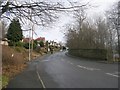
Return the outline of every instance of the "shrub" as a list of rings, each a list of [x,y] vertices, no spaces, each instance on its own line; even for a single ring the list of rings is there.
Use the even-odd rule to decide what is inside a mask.
[[[14,46],[14,42],[10,41],[8,43],[9,46]]]
[[[7,46],[2,46],[2,62],[3,66],[6,65],[17,65],[15,66],[22,64],[24,59],[22,54],[17,52],[13,49]],[[12,56],[13,53],[14,56]]]
[[[24,46],[26,49],[29,49],[29,43],[25,43]],[[33,43],[33,48],[34,50],[37,46],[36,43]],[[32,44],[30,44],[30,48],[32,48]]]
[[[7,85],[8,85],[9,78],[5,76],[2,75],[2,87],[5,88],[6,86]]]
[[[37,46],[38,43],[37,40],[34,40],[34,42]]]
[[[44,47],[44,42],[43,41],[39,41],[41,42],[39,43],[41,47]]]
[[[16,42],[15,45],[15,46],[22,47],[24,46],[24,43],[19,41],[20,42]]]
[[[25,43],[24,46],[26,49],[29,49],[29,43]],[[31,45],[30,44],[30,46],[31,46]]]

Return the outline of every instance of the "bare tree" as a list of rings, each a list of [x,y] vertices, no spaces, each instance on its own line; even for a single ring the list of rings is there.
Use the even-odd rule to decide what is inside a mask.
[[[78,30],[81,30],[83,22],[84,22],[87,17],[87,14],[85,13],[86,9],[87,8],[83,7],[77,10],[75,10],[74,14],[74,18],[75,16],[77,23],[78,21],[78,27],[79,25]]]
[[[28,1],[18,2],[20,1],[12,2],[8,1],[10,2],[2,2],[0,5],[1,11],[2,9],[1,14],[1,18],[5,18],[12,19],[9,17],[16,17],[20,19],[20,20],[24,22],[25,19],[26,21],[26,19],[31,21],[36,24],[41,25],[45,25],[47,23],[52,21],[56,18],[58,17],[56,16],[58,11],[62,11],[69,10],[67,11],[73,10],[77,10],[79,8],[86,6],[86,4],[82,5],[73,6],[65,7],[62,3],[58,2],[53,3],[49,2],[41,1],[43,2],[37,1],[39,2],[35,1],[29,2]],[[30,10],[31,12],[31,17],[33,18],[28,17],[30,16]],[[8,16],[4,14],[9,14],[9,16]]]
[[[66,35],[67,41],[67,46],[71,49],[78,49],[78,34],[75,29],[76,28],[69,28],[69,29]]]
[[[112,8],[108,11],[107,12],[107,20],[109,23],[109,30],[112,30],[110,31],[111,33],[111,41],[113,38],[113,43],[114,45],[117,41],[117,50],[119,54],[120,57],[120,27],[119,29],[120,25],[120,2],[118,2],[114,4]]]

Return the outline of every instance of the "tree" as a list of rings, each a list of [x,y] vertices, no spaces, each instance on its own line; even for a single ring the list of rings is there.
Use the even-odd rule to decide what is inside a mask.
[[[78,9],[87,5],[89,3],[85,4],[81,5],[82,4],[78,5],[74,5],[70,6],[70,5],[66,7],[65,5],[64,7],[64,3],[58,2],[50,2],[49,0],[47,1],[34,1],[28,2],[30,1],[25,1],[21,0],[23,1],[18,0],[14,2],[11,2],[10,0],[6,2],[4,0],[0,5],[1,12],[0,16],[1,18],[5,18],[12,19],[8,16],[16,17],[19,18],[23,23],[26,19],[30,21],[31,21],[36,24],[41,25],[45,25],[45,24],[50,22],[54,20],[54,19],[58,17],[56,16],[59,11],[63,11],[68,10],[68,11],[73,10],[71,11]],[[9,15],[5,15],[8,14],[9,14]]]
[[[15,19],[14,18],[10,25],[7,33],[7,39],[10,40],[10,43],[13,43],[15,46],[15,42],[17,42],[21,40],[22,40],[23,36],[21,27],[18,19],[17,20]]]
[[[120,1],[116,3],[111,7],[113,8],[109,8],[111,9],[107,11],[107,17],[106,15],[107,19],[107,20],[109,24],[109,30],[111,33],[111,41],[113,38],[113,42],[112,42],[114,47],[115,45],[116,47],[116,42],[117,44],[117,50],[119,54],[120,57],[120,27],[119,29],[120,25],[120,9],[119,11],[120,7]]]
[[[68,30],[67,37],[67,45],[69,48],[69,53],[73,55],[92,58],[106,59],[107,54],[106,50],[107,42],[107,37],[109,34],[107,28],[106,21],[102,18],[98,18],[94,24],[93,25],[88,21],[83,19],[82,23],[80,18],[79,20],[78,18],[78,22],[73,28],[69,28]],[[80,19],[80,23],[79,21]]]

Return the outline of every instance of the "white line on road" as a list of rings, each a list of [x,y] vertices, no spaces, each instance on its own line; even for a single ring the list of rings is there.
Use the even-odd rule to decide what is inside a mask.
[[[43,60],[40,62],[46,62],[50,60],[48,60]]]
[[[113,73],[107,73],[105,74],[110,75],[116,77],[120,77],[120,76],[112,74]]]
[[[86,67],[78,65],[77,66],[84,69],[93,71],[93,69],[91,68]]]
[[[76,66],[84,69],[93,71],[94,70],[99,70],[101,69],[94,68],[86,67],[79,65]]]
[[[46,88],[44,83],[40,76],[41,75],[37,72],[39,71],[36,71],[38,78],[39,79],[41,83],[43,88]]]

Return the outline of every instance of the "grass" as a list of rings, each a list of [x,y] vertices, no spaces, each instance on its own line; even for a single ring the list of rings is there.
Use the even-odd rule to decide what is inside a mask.
[[[16,75],[20,73],[26,66],[26,62],[28,61],[28,50],[22,47],[14,47],[4,46],[3,44],[2,49],[2,74],[1,78],[3,79],[0,79],[0,84],[2,81],[2,88],[5,88],[8,84],[9,80],[11,80],[11,78],[12,78]],[[41,56],[41,54],[35,51],[33,51],[32,54],[33,59],[39,56]],[[45,53],[46,51],[43,47],[40,51],[41,53]]]
[[[0,90],[2,87],[2,75],[0,75]]]
[[[2,76],[1,80],[2,78],[1,82],[2,80],[2,87],[5,88],[6,86],[7,84],[8,86],[9,78],[6,76]]]
[[[25,61],[24,57],[26,57],[26,53],[25,55],[26,52],[22,49],[18,47],[14,48],[12,48],[8,46],[2,46],[2,81],[1,79],[2,85],[1,84],[2,88],[5,88],[8,83],[10,79],[20,72],[22,69],[23,71],[23,69],[25,65],[24,63]],[[13,55],[15,56],[12,56]]]

